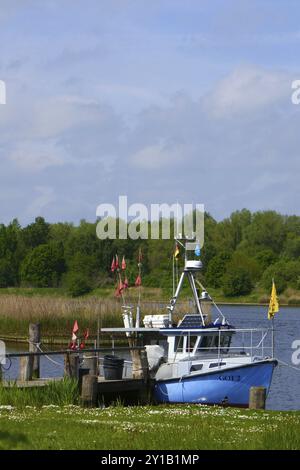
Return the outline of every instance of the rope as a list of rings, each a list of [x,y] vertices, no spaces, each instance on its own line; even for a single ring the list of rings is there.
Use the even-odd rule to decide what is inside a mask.
[[[57,362],[47,355],[43,356],[45,357],[51,362],[54,364],[63,368],[65,366],[62,364]],[[44,353],[44,352],[40,347],[40,343],[38,344],[36,344],[37,350],[38,348],[40,352]]]
[[[283,361],[277,359],[278,363],[281,365],[288,367],[297,371],[300,372],[300,368],[298,367],[292,366],[289,364]]]

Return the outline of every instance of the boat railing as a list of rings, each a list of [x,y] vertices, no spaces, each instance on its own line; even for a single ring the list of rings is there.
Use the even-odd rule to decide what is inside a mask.
[[[222,329],[218,330],[211,328],[206,328],[205,330],[193,329],[182,331],[180,336],[187,336],[185,347],[186,352],[191,356],[196,356],[202,353],[210,353],[217,357],[220,362],[224,356],[233,355],[247,355],[251,357],[251,360],[258,358],[274,357],[274,329],[260,328]],[[178,341],[178,346],[174,355],[184,351],[183,342]],[[200,339],[195,341],[195,335]]]

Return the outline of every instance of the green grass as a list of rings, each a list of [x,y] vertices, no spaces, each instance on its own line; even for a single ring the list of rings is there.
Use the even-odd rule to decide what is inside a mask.
[[[222,289],[208,287],[208,291],[217,303],[260,304],[264,304],[269,302],[270,293],[261,288],[255,287],[250,294],[236,297],[229,297],[224,295]],[[35,298],[45,297],[71,299],[65,288],[34,288],[12,287],[10,288],[0,288],[0,296],[9,295],[31,297],[37,297]],[[166,288],[161,288],[143,287],[143,291],[142,296],[143,300],[163,301],[167,302],[170,298],[172,294],[170,289]],[[107,299],[114,299],[114,288],[113,285],[110,287],[103,287],[94,289],[89,293],[78,299],[88,299],[95,297],[102,300]],[[281,304],[292,305],[300,305],[300,294],[299,290],[289,288],[279,296]],[[182,295],[190,297],[191,295],[189,287],[184,286],[182,290]],[[137,290],[133,288],[130,289],[132,300],[137,297]]]
[[[50,404],[64,406],[62,405],[78,404],[79,402],[78,382],[69,378],[65,378],[58,381],[54,381],[43,387],[18,388],[13,381],[8,388],[0,385],[0,406],[11,406],[16,407],[19,409],[25,408],[28,406],[37,406],[39,407]]]
[[[193,405],[144,407],[111,407],[104,409],[82,409],[76,406],[58,406],[51,405],[42,407],[20,408],[0,407],[0,449],[132,449],[241,449],[300,449],[300,414],[296,412],[283,412],[255,411]]]

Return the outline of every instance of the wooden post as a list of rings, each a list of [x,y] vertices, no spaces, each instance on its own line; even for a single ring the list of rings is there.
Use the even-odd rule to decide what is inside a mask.
[[[266,388],[264,387],[251,387],[250,389],[249,404],[249,408],[252,409],[265,409],[266,395]]]
[[[140,350],[131,350],[131,355],[133,364],[132,367],[132,372],[133,378],[138,379],[143,379],[148,380],[149,368],[148,362],[147,355],[146,351]]]
[[[141,350],[140,353],[140,357],[142,372],[142,378],[143,378],[145,382],[147,382],[149,377],[149,366],[148,362],[147,353],[145,350]]]
[[[39,323],[35,324],[31,323],[30,325],[29,323],[29,352],[39,352],[39,346],[41,339],[40,329],[40,325]],[[34,356],[33,365],[32,378],[39,378],[40,376],[40,357],[38,356]]]
[[[139,350],[131,350],[132,364],[132,375],[134,379],[141,379],[143,376],[143,371],[140,352]]]
[[[98,359],[95,352],[95,354],[91,355],[84,355],[83,358],[83,368],[89,369],[89,374],[98,376],[98,366],[97,368],[98,363]]]
[[[20,357],[19,362],[19,380],[22,381],[27,381],[32,380],[33,376],[34,355],[28,355],[30,356],[26,356]]]
[[[79,376],[79,355],[77,354],[66,353],[64,357],[64,376],[78,380]]]
[[[81,405],[84,407],[93,407],[97,405],[98,383],[98,379],[96,375],[84,375],[82,378],[81,400]]]

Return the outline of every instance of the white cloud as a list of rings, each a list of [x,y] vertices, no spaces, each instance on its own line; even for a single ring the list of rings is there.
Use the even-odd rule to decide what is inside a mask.
[[[253,113],[265,107],[279,102],[283,99],[288,99],[290,96],[290,82],[291,78],[286,74],[273,71],[269,71],[255,66],[241,66],[236,69],[229,75],[219,82],[216,87],[206,98],[205,103],[207,111],[215,117],[221,118],[243,113]]]
[[[62,166],[68,160],[68,156],[64,149],[58,145],[58,144],[55,140],[33,141],[25,141],[17,145],[9,156],[10,160],[20,169],[28,172],[44,170],[49,167],[56,166]]]
[[[136,166],[139,168],[147,170],[158,170],[162,168],[169,167],[170,169],[183,158],[183,148],[177,148],[172,145],[168,145],[162,141],[161,143],[148,146],[138,151],[131,156],[129,160],[132,166]]]

